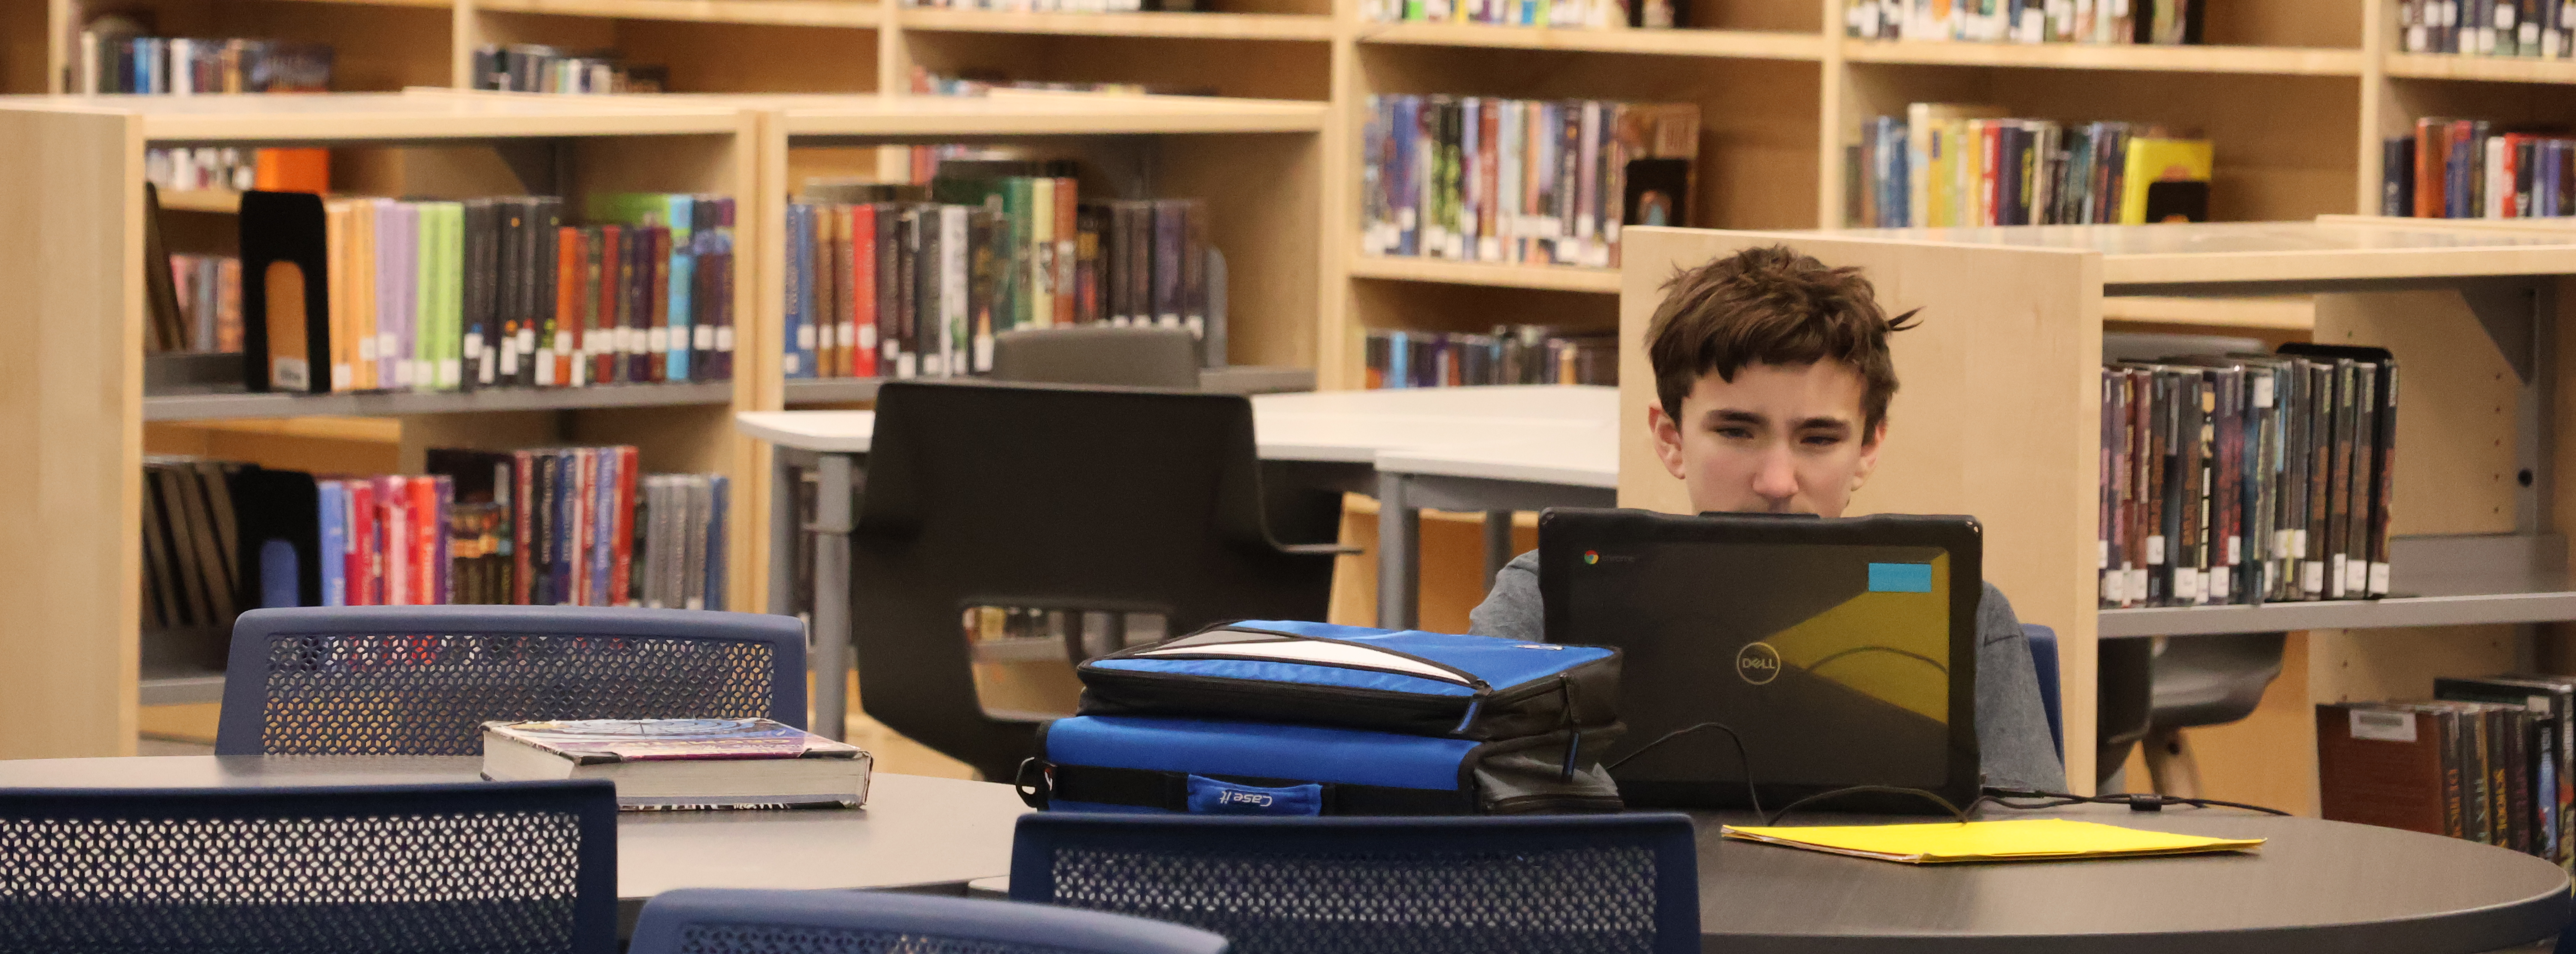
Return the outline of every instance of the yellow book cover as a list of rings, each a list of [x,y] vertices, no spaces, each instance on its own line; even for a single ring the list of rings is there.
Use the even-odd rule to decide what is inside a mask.
[[[1954,225],[1955,198],[1947,187],[1954,183],[1957,139],[1953,130],[1961,126],[1955,120],[1971,117],[1998,117],[2006,114],[2000,106],[1938,103],[1912,103],[1907,110],[1909,225],[1916,227]]]
[[[2128,143],[2125,159],[2119,221],[2123,224],[2145,224],[2150,222],[2150,185],[2159,182],[2196,182],[2206,184],[2212,178],[2212,144],[2207,140],[2144,138],[2134,138]],[[2204,221],[2207,217],[2205,184],[2195,210],[2187,207],[2158,209],[2153,221]]]
[[[2137,857],[2247,850],[2261,846],[2263,839],[2224,839],[2149,831],[2067,819],[2026,819],[2022,820],[1879,825],[1787,827],[1722,827],[1724,837],[1871,859],[1916,864]]]

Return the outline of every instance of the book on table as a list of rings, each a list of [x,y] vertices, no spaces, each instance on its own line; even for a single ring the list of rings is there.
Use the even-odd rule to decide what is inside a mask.
[[[873,760],[867,752],[775,721],[755,718],[485,722],[483,777],[498,781],[604,778],[616,783],[621,808],[744,808],[810,806],[858,807],[864,804]]]

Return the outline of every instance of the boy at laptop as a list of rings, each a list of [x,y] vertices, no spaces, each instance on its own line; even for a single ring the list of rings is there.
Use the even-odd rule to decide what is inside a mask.
[[[1875,300],[1872,285],[1856,268],[1834,268],[1782,246],[1748,249],[1677,275],[1651,323],[1646,344],[1660,403],[1646,414],[1658,455],[1700,512],[1808,513],[1837,518],[1871,473],[1888,430],[1887,407],[1898,387],[1886,335],[1911,327],[1910,313],[1891,320]],[[1975,718],[1985,777],[1989,785],[2065,791],[2064,774],[2046,722],[2028,644],[2005,596],[1987,583],[1977,614]],[[1487,598],[1471,612],[1471,633],[1528,641],[1543,639],[1543,616],[1537,551],[1521,554],[1500,571]]]

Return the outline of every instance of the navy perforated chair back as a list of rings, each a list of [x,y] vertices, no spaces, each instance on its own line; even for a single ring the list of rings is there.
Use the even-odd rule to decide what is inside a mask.
[[[1012,899],[1174,921],[1223,934],[1240,954],[1301,954],[1550,952],[1554,954],[1678,954],[1700,951],[1695,841],[1689,817],[1674,813],[1573,816],[1433,817],[1250,817],[1042,813],[1022,816],[1017,829],[1010,885]]]
[[[636,927],[630,954],[1224,954],[1227,939],[1205,931],[1146,919],[1009,902],[898,893],[683,889],[660,894],[646,904]]]
[[[312,954],[606,954],[616,948],[615,788],[604,780],[543,782],[197,789],[0,789],[0,951]]]
[[[591,607],[454,605],[260,609],[241,614],[234,628],[216,744],[217,755],[480,755],[482,722],[546,719],[639,718],[767,718],[802,728],[807,720],[803,624],[792,617],[726,612]]]

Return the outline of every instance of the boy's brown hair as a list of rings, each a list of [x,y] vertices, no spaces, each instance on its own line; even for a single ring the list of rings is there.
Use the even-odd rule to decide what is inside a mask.
[[[1648,329],[1647,350],[1663,410],[1678,423],[1682,400],[1701,376],[1713,373],[1728,381],[1745,365],[1803,366],[1822,360],[1844,364],[1863,379],[1864,441],[1873,440],[1898,384],[1886,340],[1888,333],[1914,327],[1912,310],[1891,320],[1875,299],[1872,285],[1856,267],[1834,268],[1782,245],[1749,248],[1677,274],[1665,284],[1666,294]]]

